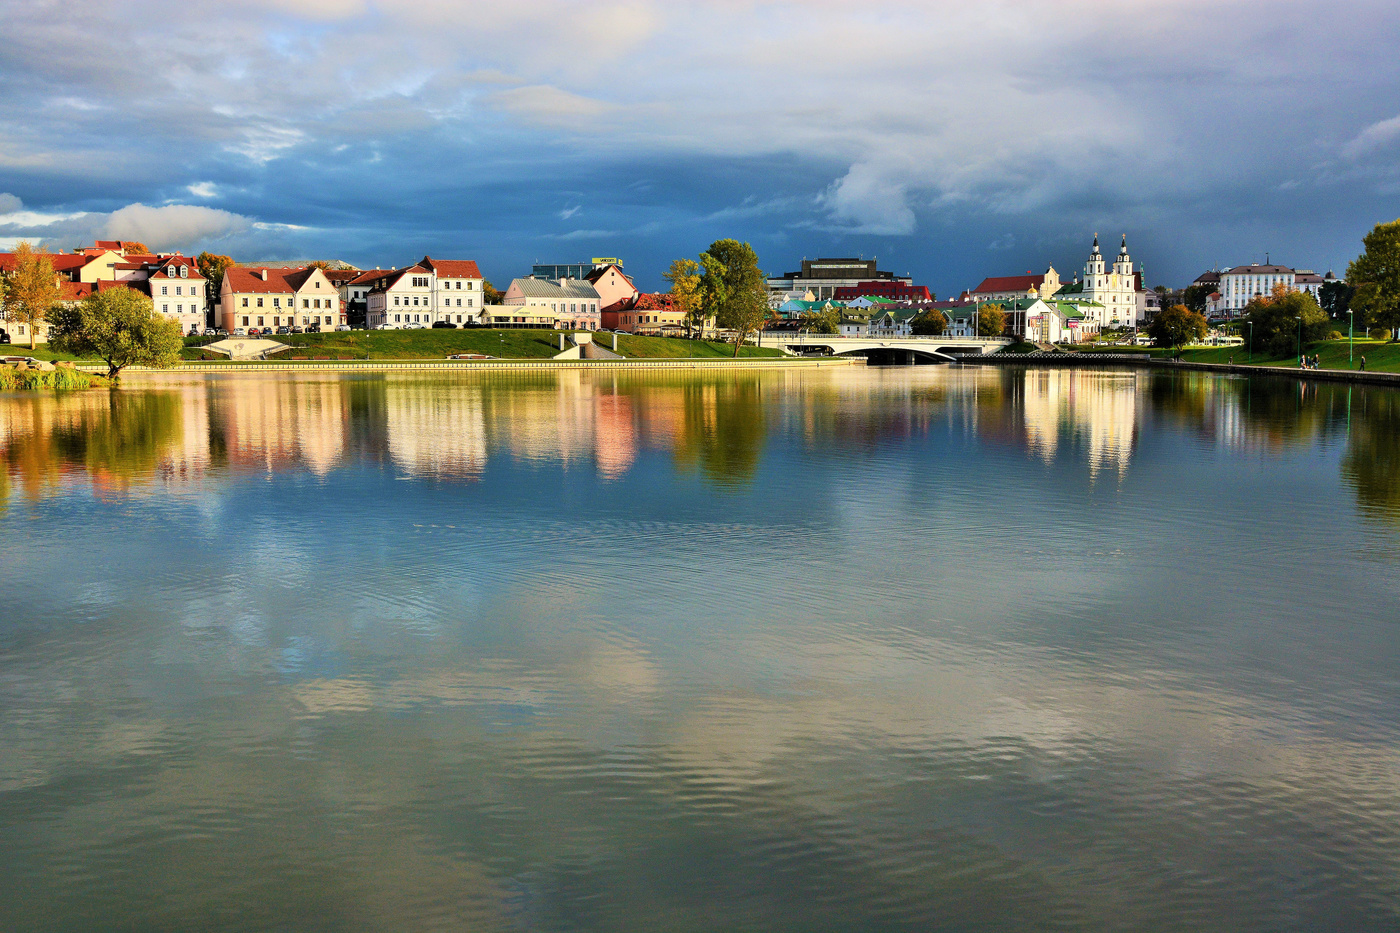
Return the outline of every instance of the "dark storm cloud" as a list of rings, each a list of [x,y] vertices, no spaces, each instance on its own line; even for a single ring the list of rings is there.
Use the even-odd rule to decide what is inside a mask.
[[[232,8],[217,3],[153,3],[142,8],[0,1],[8,38],[0,46],[0,196],[0,237],[70,237],[139,230],[171,246],[217,248],[243,256],[328,255],[368,264],[402,263],[423,254],[475,256],[497,280],[524,272],[532,260],[622,254],[651,288],[669,257],[696,253],[718,235],[750,239],[773,272],[816,254],[872,254],[948,294],[989,274],[1045,266],[1075,271],[1092,232],[1127,233],[1155,282],[1181,283],[1206,265],[1272,257],[1303,266],[1343,266],[1370,225],[1400,215],[1400,15],[1392,4],[1299,2],[1038,2],[1018,0],[992,8],[957,2],[599,3],[529,0],[508,5],[297,0]]]

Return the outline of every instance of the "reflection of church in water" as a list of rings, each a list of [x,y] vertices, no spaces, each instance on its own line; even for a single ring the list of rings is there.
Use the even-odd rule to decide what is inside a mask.
[[[1070,453],[1083,448],[1092,480],[1102,473],[1114,473],[1120,479],[1126,474],[1137,436],[1138,374],[1067,369],[1029,370],[1024,375],[1023,416],[1028,445],[1046,464],[1053,463],[1061,452]]]

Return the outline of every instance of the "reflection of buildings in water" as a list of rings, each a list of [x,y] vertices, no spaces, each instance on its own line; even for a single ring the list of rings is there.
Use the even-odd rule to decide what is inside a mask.
[[[596,460],[599,473],[606,478],[612,479],[622,475],[630,468],[636,457],[638,441],[632,400],[630,396],[619,394],[615,391],[611,394],[600,395],[596,401]]]
[[[415,379],[390,379],[385,390],[386,429],[389,453],[397,465],[408,474],[476,478],[483,472],[487,458],[486,431],[481,387],[474,383],[448,383]]]
[[[324,381],[281,378],[236,378],[223,383],[216,398],[218,420],[224,432],[230,464],[238,466],[258,466],[268,471],[299,461],[314,474],[324,475],[338,462],[346,446],[348,410],[345,395],[348,384],[336,380]]]
[[[203,480],[210,466],[211,459],[209,394],[207,382],[183,387],[179,395],[181,433],[162,453],[157,465],[158,474],[169,488],[195,486]]]
[[[1042,369],[1025,372],[1023,414],[1027,443],[1032,451],[1048,464],[1055,460],[1063,431],[1067,430],[1072,438],[1084,444],[1091,478],[1106,470],[1115,471],[1120,478],[1126,473],[1137,436],[1138,379],[1136,373],[1102,372],[1063,368]]]

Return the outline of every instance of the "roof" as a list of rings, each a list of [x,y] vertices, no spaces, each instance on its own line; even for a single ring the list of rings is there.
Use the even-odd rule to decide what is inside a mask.
[[[351,285],[368,285],[392,273],[395,270],[374,269],[356,273],[357,274],[347,283]]]
[[[1234,267],[1223,271],[1220,275],[1244,275],[1267,274],[1286,274],[1294,272],[1291,268],[1279,265],[1249,265]]]
[[[476,262],[471,260],[435,260],[426,255],[418,265],[436,273],[439,277],[481,279],[483,277]]]
[[[514,279],[509,287],[513,289],[519,286],[520,294],[525,297],[544,298],[565,298],[570,297],[600,299],[599,294],[590,282],[575,280],[555,280],[526,277]]]
[[[1020,275],[1016,276],[990,277],[986,278],[972,293],[1025,292],[1033,288],[1039,288],[1044,282],[1044,275]]]
[[[287,277],[303,270],[267,269],[253,269],[244,267],[230,266],[225,270],[224,279],[225,286],[234,293],[271,294],[290,294],[296,292],[296,288]],[[263,280],[261,274],[265,270],[268,278]]]
[[[371,288],[370,292],[385,292],[392,288],[406,275],[410,273],[426,273],[430,271],[418,263],[412,266],[395,270],[391,270],[376,277],[372,280],[383,282]]]
[[[150,273],[150,278],[172,278],[168,273],[168,269],[172,266],[181,266],[188,267],[189,271],[187,275],[183,276],[178,275],[172,277],[185,280],[196,279],[200,280],[204,278],[199,272],[195,261],[182,256],[172,256],[162,260],[157,267]]]
[[[614,270],[631,285],[636,286],[632,278],[624,272],[617,264],[610,263],[605,265],[596,267],[584,278],[591,283],[595,283],[601,279],[609,270]]]

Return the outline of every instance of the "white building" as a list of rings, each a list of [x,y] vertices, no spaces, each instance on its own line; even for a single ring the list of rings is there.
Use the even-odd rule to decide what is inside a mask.
[[[147,283],[155,310],[165,317],[179,322],[182,332],[187,334],[200,331],[206,326],[206,307],[208,283],[200,273],[193,260],[177,255],[162,258],[159,263],[147,266]]]
[[[542,322],[552,317],[554,329],[596,330],[601,327],[601,298],[595,287],[587,281],[572,279],[554,280],[532,278],[515,278],[502,298],[502,305],[511,317],[519,316],[530,318],[529,326],[540,326],[534,322]],[[512,311],[512,307],[521,309],[519,315]]]
[[[465,260],[435,260],[426,255],[421,262],[400,270],[370,272],[351,280],[347,287],[353,297],[362,295],[366,305],[366,326],[371,327],[416,324],[428,327],[440,322],[457,326],[481,322],[484,308],[483,278],[475,261]]]
[[[1085,266],[1081,298],[1100,307],[1091,311],[1092,305],[1085,304],[1086,311],[1095,317],[1099,329],[1136,326],[1139,318],[1139,304],[1137,292],[1137,280],[1124,235],[1119,254],[1110,268],[1106,268],[1096,234],[1090,255]],[[1073,299],[1069,294],[1066,298]]]
[[[1219,272],[1218,298],[1212,298],[1210,308],[1221,316],[1236,317],[1254,297],[1270,295],[1276,286],[1282,285],[1291,290],[1307,291],[1319,300],[1322,285],[1340,281],[1330,270],[1324,277],[1309,269],[1294,269],[1279,265],[1257,263],[1246,266],[1237,266]],[[1203,276],[1197,279],[1198,284],[1207,277]]]

